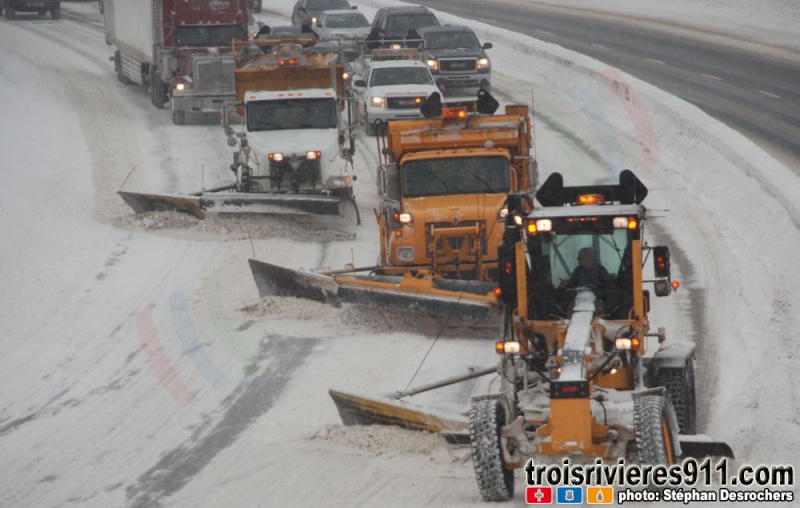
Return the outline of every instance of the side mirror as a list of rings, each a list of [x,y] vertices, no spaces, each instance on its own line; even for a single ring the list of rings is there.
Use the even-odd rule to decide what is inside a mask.
[[[367,85],[364,79],[358,79],[353,82],[353,83],[354,86],[359,87],[366,87]]]
[[[486,50],[491,49],[493,48],[493,44],[491,42],[487,42],[483,44],[482,49]]]
[[[670,257],[668,247],[664,246],[657,246],[652,248],[654,257],[654,274],[657,279],[654,283],[654,290],[657,297],[661,297],[670,295],[672,291],[672,283],[670,273]]]

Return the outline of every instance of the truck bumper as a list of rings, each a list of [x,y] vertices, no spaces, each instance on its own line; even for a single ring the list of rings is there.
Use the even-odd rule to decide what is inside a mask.
[[[434,79],[436,83],[443,91],[443,97],[452,96],[475,95],[481,87],[490,92],[491,84],[490,75],[485,73],[477,73],[475,74],[447,75],[441,74],[434,74]]]
[[[172,112],[180,111],[181,112],[195,112],[199,113],[208,112],[218,112],[222,110],[224,106],[235,102],[235,95],[217,95],[213,96],[205,95],[188,95],[172,96],[171,103]]]

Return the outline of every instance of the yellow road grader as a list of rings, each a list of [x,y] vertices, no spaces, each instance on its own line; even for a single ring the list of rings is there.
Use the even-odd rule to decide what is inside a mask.
[[[675,464],[681,457],[734,456],[729,445],[697,435],[693,342],[667,343],[663,327],[653,331],[648,316],[652,296],[668,296],[678,284],[671,280],[669,248],[648,245],[642,236],[648,212],[642,204],[648,190],[630,170],[619,175],[619,184],[565,187],[562,176],[554,172],[535,194],[540,205],[530,212],[523,195],[510,195],[503,239],[498,250],[498,284],[504,317],[501,339],[493,345],[500,358],[495,372],[501,380],[498,392],[472,397],[468,418],[444,417],[418,408],[398,397],[363,397],[336,391],[331,394],[345,423],[390,423],[413,429],[468,434],[479,491],[486,501],[502,501],[513,497],[514,469],[522,468],[531,457],[552,456],[612,459],[625,458],[644,464]],[[459,382],[488,372],[480,371],[453,381]],[[434,389],[448,382],[431,384]]]

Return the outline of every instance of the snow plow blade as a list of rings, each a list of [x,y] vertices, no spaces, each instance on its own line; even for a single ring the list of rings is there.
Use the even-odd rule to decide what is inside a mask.
[[[153,194],[122,191],[117,192],[122,198],[137,214],[158,211],[174,211],[191,214],[201,220],[206,217],[201,205],[199,196],[168,195],[170,194]]]
[[[345,216],[347,206],[351,204],[355,208],[353,199],[343,199],[339,197],[317,195],[226,192],[222,193],[199,193],[195,195],[157,194],[117,191],[123,199],[137,214],[156,211],[175,211],[189,214],[204,220],[206,211],[221,213],[250,213],[316,215],[334,215]]]
[[[412,430],[460,434],[467,432],[469,423],[466,416],[450,414],[388,397],[376,396],[366,396],[330,389],[329,393],[335,403],[342,421],[346,425],[393,425]]]
[[[703,435],[679,435],[679,441],[682,454],[683,457],[703,458],[708,457],[722,457],[735,458],[732,448],[726,443],[712,440],[709,436]]]
[[[292,296],[337,305],[343,302],[379,308],[473,320],[485,321],[497,316],[499,307],[493,292],[496,284],[487,282],[422,278],[417,278],[410,275],[399,276],[360,275],[352,273],[319,274],[297,271],[250,259],[250,265],[260,296]]]

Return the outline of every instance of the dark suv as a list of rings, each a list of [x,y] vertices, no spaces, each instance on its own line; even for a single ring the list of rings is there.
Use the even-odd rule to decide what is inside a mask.
[[[411,34],[421,40],[420,48],[423,58],[444,95],[475,95],[480,87],[489,92],[491,82],[490,77],[491,65],[485,50],[492,48],[492,43],[481,44],[473,31],[468,26],[428,26],[416,30]]]
[[[440,23],[433,12],[423,6],[404,6],[402,7],[387,7],[379,9],[376,13],[370,27],[370,32],[366,40],[367,47],[371,49],[383,47],[389,47],[396,43],[402,46],[415,46],[414,37],[412,30],[432,26],[439,26]]]
[[[5,8],[5,17],[9,20],[16,19],[16,12],[35,12],[40,15],[44,15],[49,11],[52,19],[60,19],[61,15],[60,5],[62,0],[0,0],[0,15]]]

